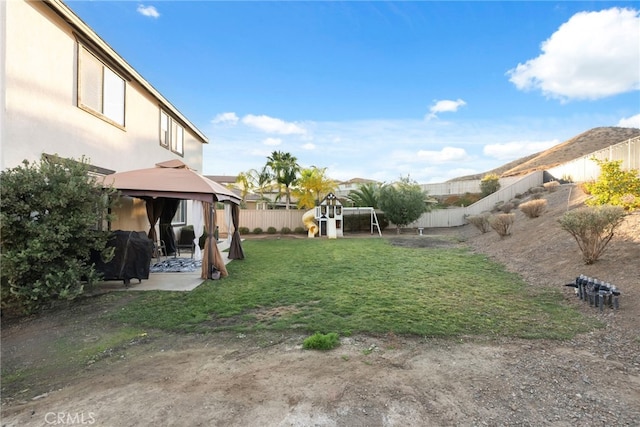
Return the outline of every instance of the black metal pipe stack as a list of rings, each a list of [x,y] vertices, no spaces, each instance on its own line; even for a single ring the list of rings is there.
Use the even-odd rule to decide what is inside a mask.
[[[590,306],[597,308],[602,312],[605,306],[615,309],[619,309],[619,297],[621,293],[616,286],[604,281],[581,274],[581,275],[575,278],[575,283],[565,285],[576,288],[576,294],[581,300],[588,301]]]

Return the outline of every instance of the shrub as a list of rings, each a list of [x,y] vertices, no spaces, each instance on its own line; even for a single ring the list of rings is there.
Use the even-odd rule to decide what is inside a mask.
[[[266,233],[269,234],[276,234],[277,232],[276,228],[271,226],[269,228],[268,226]]]
[[[511,213],[503,213],[489,216],[488,221],[492,229],[496,231],[501,238],[511,235],[510,230],[515,220],[515,214]]]
[[[543,186],[547,191],[551,193],[556,191],[560,185],[561,184],[557,181],[549,181],[551,182],[544,183]]]
[[[254,234],[258,235],[263,233],[263,229],[259,227],[255,227],[257,228],[254,228],[253,233]]]
[[[245,235],[250,233],[250,231],[248,227],[239,227],[239,229],[238,230],[241,235]]]
[[[304,227],[299,227],[301,226],[294,228],[294,233],[297,234],[306,234],[307,232]]]
[[[500,206],[499,210],[504,213],[510,213],[515,207],[512,203],[508,202],[509,203],[504,203]]]
[[[600,175],[596,181],[591,183],[585,183],[585,186],[592,196],[585,204],[592,206],[605,205],[621,206],[626,210],[632,210],[640,208],[640,177],[637,170],[633,170],[625,171],[621,170],[622,161],[602,161],[594,159],[600,167],[601,171]]]
[[[619,206],[614,206],[607,205],[596,207],[584,207],[565,213],[559,220],[561,228],[571,234],[577,242],[582,253],[585,264],[593,264],[600,256],[614,235],[616,229],[624,220],[625,212],[623,208]]]
[[[540,194],[545,192],[546,190],[544,186],[538,186],[534,187],[530,187],[529,191],[532,195],[535,194]]]
[[[543,213],[547,206],[547,200],[543,199],[537,199],[526,202],[519,205],[519,209],[529,218],[537,218]]]
[[[331,350],[339,345],[339,337],[337,333],[330,333],[326,334],[317,333],[305,339],[303,343],[303,349],[327,350]]]
[[[482,196],[485,197],[493,193],[494,193],[500,189],[499,176],[496,174],[489,174],[484,176],[481,180],[480,185]]]
[[[56,300],[71,300],[83,293],[85,285],[92,285],[100,279],[90,259],[91,252],[101,253],[105,261],[109,260],[114,250],[105,251],[108,233],[97,229],[110,217],[106,213],[113,203],[115,190],[103,190],[94,177],[90,176],[88,162],[68,159],[42,157],[39,163],[24,161],[22,166],[2,171],[0,178],[2,185],[0,209],[2,307],[31,313]]]
[[[488,220],[490,213],[482,213],[478,215],[471,215],[466,218],[468,222],[474,226],[484,234],[489,231],[490,227]]]
[[[287,227],[283,227],[280,232],[282,234],[290,234],[292,233],[291,229]]]
[[[543,196],[542,192],[534,192],[536,193],[532,193],[530,198],[533,200],[538,200],[543,198]]]

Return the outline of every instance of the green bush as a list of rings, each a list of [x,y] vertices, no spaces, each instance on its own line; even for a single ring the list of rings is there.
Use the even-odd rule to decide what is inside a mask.
[[[277,232],[276,228],[271,226],[269,227],[268,227],[266,232],[268,233],[266,234],[276,234]]]
[[[246,235],[250,233],[250,231],[248,227],[239,227],[238,230],[241,235]]]
[[[511,234],[510,230],[515,220],[515,214],[511,213],[503,213],[489,216],[488,220],[489,224],[494,231],[496,231],[501,238],[508,236]]]
[[[257,228],[254,228],[253,233],[254,234],[258,235],[263,233],[263,229],[259,227],[255,227]]]
[[[480,186],[482,196],[485,197],[489,195],[494,193],[500,189],[499,176],[496,174],[488,174],[481,179]]]
[[[281,234],[291,234],[292,232],[292,230],[288,227],[283,227],[280,231]]]
[[[301,227],[299,226],[295,228],[294,231],[295,234],[306,234],[307,232],[304,227]]]
[[[327,350],[331,350],[339,345],[339,337],[337,333],[322,334],[318,332],[304,340],[303,345],[303,349]]]
[[[105,260],[109,260],[114,251],[105,251],[108,233],[99,229],[110,217],[107,213],[112,204],[114,190],[103,190],[94,177],[90,175],[88,162],[57,158],[47,158],[43,156],[39,163],[24,161],[22,166],[2,171],[0,179],[2,183],[0,210],[2,297],[2,307],[30,313],[56,300],[71,300],[83,293],[85,285],[92,285],[100,279],[90,260],[91,251],[100,252]]]
[[[621,170],[622,161],[602,161],[594,159],[600,167],[601,173],[597,180],[594,182],[583,183],[586,190],[592,197],[587,200],[586,204],[591,206],[606,205],[620,206],[629,211],[640,208],[640,177],[637,170],[633,170],[625,171]]]
[[[547,199],[537,199],[526,202],[519,204],[519,209],[529,218],[537,218],[543,213],[547,206]]]
[[[583,259],[586,265],[592,264],[597,260],[613,237],[616,229],[624,221],[625,213],[623,208],[619,206],[604,205],[596,207],[584,207],[565,213],[559,220],[561,228],[571,234],[576,241],[583,255]]]

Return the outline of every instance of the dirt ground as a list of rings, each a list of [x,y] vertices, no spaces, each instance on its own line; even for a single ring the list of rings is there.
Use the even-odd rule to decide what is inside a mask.
[[[530,220],[519,212],[511,236],[501,240],[495,232],[482,234],[470,225],[450,230],[428,230],[424,237],[414,232],[387,236],[392,242],[421,250],[443,245],[467,245],[519,273],[532,286],[562,287],[565,299],[581,311],[604,322],[605,327],[566,341],[529,340],[495,337],[464,337],[441,339],[389,335],[343,337],[339,348],[328,352],[302,351],[302,335],[216,333],[209,335],[152,334],[135,338],[129,345],[106,350],[103,357],[78,368],[43,372],[37,382],[22,390],[2,389],[2,426],[86,425],[115,426],[532,426],[640,426],[640,214],[630,214],[600,261],[588,267],[582,263],[575,241],[557,225],[557,217],[584,201],[583,193],[569,185],[546,195],[550,207],[541,218]],[[98,310],[113,310],[123,301],[101,302],[88,301],[75,307],[18,322],[2,323],[2,377],[46,359],[50,346],[61,337],[92,341],[101,331],[94,318]],[[619,310],[606,309],[602,314],[574,296],[572,288],[563,286],[581,273],[617,284],[622,292]]]

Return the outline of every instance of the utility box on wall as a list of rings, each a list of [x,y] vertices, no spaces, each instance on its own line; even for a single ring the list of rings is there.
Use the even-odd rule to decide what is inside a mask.
[[[329,193],[316,208],[316,219],[318,222],[320,236],[326,236],[331,239],[332,238],[343,237],[343,210],[342,205],[337,197],[333,193]]]

